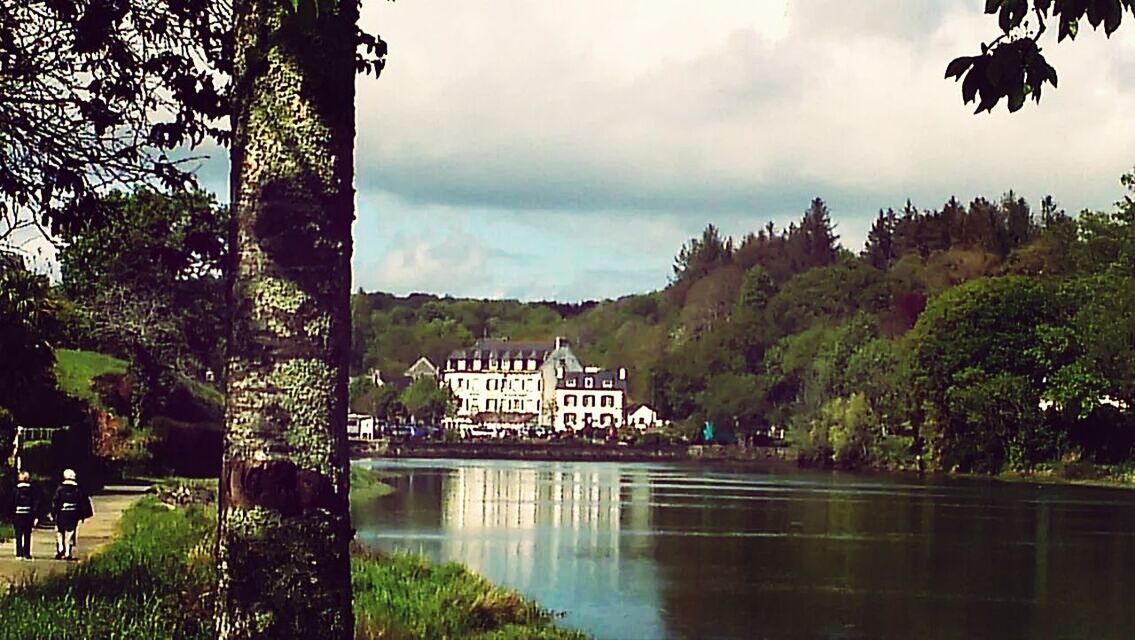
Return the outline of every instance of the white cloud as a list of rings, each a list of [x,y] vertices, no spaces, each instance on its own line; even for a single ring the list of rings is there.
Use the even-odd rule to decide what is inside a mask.
[[[677,211],[704,218],[723,212],[755,211],[778,193],[839,191],[877,198],[857,215],[911,196],[924,199],[997,194],[1009,188],[1037,196],[1051,192],[1070,205],[1102,206],[1110,201],[1116,178],[1131,162],[1129,147],[1135,136],[1135,87],[1128,80],[1135,72],[1129,45],[1090,34],[1047,50],[1062,75],[1061,88],[1020,113],[973,116],[961,103],[959,87],[941,78],[948,60],[972,52],[997,31],[994,20],[980,13],[979,3],[880,1],[874,3],[786,2],[580,2],[562,5],[505,2],[376,3],[367,15],[392,46],[385,76],[360,85],[360,174],[372,185],[417,201],[517,209]]]

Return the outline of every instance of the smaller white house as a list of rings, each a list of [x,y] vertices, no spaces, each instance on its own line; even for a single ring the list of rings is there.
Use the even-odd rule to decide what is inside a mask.
[[[656,411],[648,405],[643,404],[628,412],[626,426],[632,426],[642,430],[661,427],[663,424],[659,419]]]
[[[561,369],[557,371],[555,394],[556,414],[552,425],[557,431],[578,430],[585,427],[606,429],[622,427],[627,385],[626,370],[621,368],[616,371],[603,372],[590,367],[583,372],[568,372]]]
[[[376,437],[375,428],[375,417],[365,414],[348,413],[347,430],[348,438],[353,439],[373,439]]]

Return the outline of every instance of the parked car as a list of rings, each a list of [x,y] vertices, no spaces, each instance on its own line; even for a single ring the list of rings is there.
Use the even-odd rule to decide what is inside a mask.
[[[462,435],[467,439],[473,439],[490,438],[495,435],[494,431],[486,427],[478,425],[475,425],[463,428]]]

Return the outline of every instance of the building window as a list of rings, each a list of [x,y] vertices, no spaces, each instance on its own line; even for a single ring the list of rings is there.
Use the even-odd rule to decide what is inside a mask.
[[[614,416],[610,414],[602,414],[600,417],[600,424],[606,426],[613,425],[614,421]]]
[[[564,425],[574,425],[576,422],[576,413],[563,413]]]
[[[466,365],[466,361],[464,359],[460,359],[456,361],[456,366],[457,370],[461,371],[465,370]]]
[[[501,367],[504,371],[508,371],[510,369],[510,365],[511,361],[509,360],[502,360],[501,363]]]
[[[530,370],[536,370],[537,368],[537,363],[535,359],[529,359],[527,362],[528,366],[526,367]]]
[[[593,379],[589,377],[584,379],[584,384],[585,388],[589,388],[587,389],[593,388]]]
[[[473,370],[476,371],[482,370],[481,369],[482,364],[480,359],[474,359],[473,362]]]
[[[576,398],[575,394],[567,394],[564,398],[564,406],[577,406]]]
[[[523,360],[519,359],[513,360],[513,369],[518,371],[523,369],[524,365]]]
[[[576,387],[576,380],[574,379],[568,379],[566,382],[566,386],[569,387]]]
[[[495,369],[498,367],[498,361],[494,358],[490,358],[488,363],[488,367],[490,370]]]
[[[594,396],[590,395],[584,395],[582,399],[582,406],[587,407],[595,405],[595,400]]]
[[[607,388],[608,389],[613,388],[613,382],[610,380],[604,380],[602,384],[603,388]]]
[[[614,407],[614,396],[601,396],[601,407]]]
[[[497,410],[497,399],[488,399],[486,403],[486,411],[492,412]]]

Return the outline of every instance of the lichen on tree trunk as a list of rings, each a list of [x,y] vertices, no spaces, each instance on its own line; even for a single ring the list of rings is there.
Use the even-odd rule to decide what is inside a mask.
[[[235,46],[232,169],[232,275],[225,445],[221,483],[218,592],[216,624],[218,638],[351,638],[353,634],[349,554],[352,531],[349,518],[346,426],[351,234],[353,217],[354,49],[358,4],[353,0],[318,0],[318,10],[293,14],[278,0],[237,0],[234,6]]]

